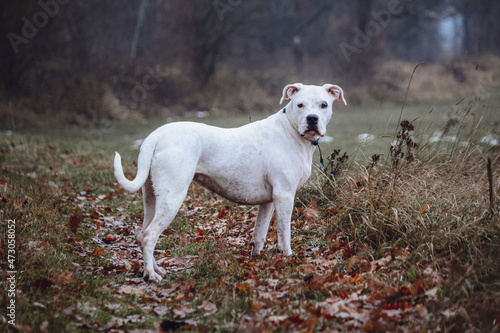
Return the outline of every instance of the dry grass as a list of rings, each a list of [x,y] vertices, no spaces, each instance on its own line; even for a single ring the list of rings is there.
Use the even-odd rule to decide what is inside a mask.
[[[141,199],[139,194],[126,194],[115,186],[108,153],[97,151],[87,158],[74,153],[76,142],[43,137],[27,139],[25,135],[2,135],[0,146],[3,157],[0,173],[1,226],[11,219],[16,219],[16,267],[18,271],[17,323],[20,331],[36,331],[43,327],[52,332],[92,329],[152,329],[156,326],[178,324],[183,315],[197,323],[193,330],[236,330],[247,327],[272,331],[354,329],[353,322],[377,330],[375,324],[386,323],[378,330],[389,331],[418,324],[416,331],[443,329],[490,331],[497,327],[500,289],[500,236],[498,207],[500,152],[496,149],[482,151],[472,138],[467,146],[443,150],[444,146],[413,147],[411,137],[400,130],[395,148],[375,163],[359,164],[346,162],[343,154],[336,153],[331,167],[336,177],[317,176],[298,195],[298,206],[292,220],[294,257],[284,259],[275,253],[276,229],[271,227],[264,256],[253,258],[248,254],[255,210],[233,205],[193,186],[186,204],[157,247],[158,256],[168,255],[173,259],[197,254],[200,259],[189,269],[171,273],[160,286],[145,284],[142,279],[140,254],[136,249],[134,231],[140,227]],[[495,209],[490,213],[486,157],[491,158],[495,193]],[[341,318],[332,310],[339,302],[355,307],[357,317]],[[206,317],[203,305],[206,300],[217,307],[217,312]],[[400,306],[401,318],[383,317],[395,306]],[[288,295],[271,302],[263,296],[277,292]],[[380,264],[379,258],[387,258],[389,253],[390,263]],[[0,301],[2,308],[8,299],[4,294]],[[407,160],[409,149],[413,154],[413,160]],[[277,280],[290,282],[275,286]],[[435,296],[425,295],[434,288]],[[0,280],[6,281],[5,269]],[[137,296],[122,291],[133,290]],[[2,241],[7,235],[3,227]],[[6,321],[0,327],[7,328]]]
[[[412,254],[405,265],[430,264],[447,277],[440,306],[451,306],[461,313],[450,322],[456,328],[474,327],[478,329],[491,329],[491,324],[496,319],[500,289],[500,207],[499,203],[500,153],[498,148],[485,149],[470,139],[467,145],[454,149],[452,153],[443,155],[437,154],[441,148],[427,146],[420,148],[406,141],[401,129],[387,156],[392,156],[384,161],[377,155],[370,165],[350,163],[350,167],[337,171],[337,177],[333,179],[321,174],[299,197],[304,205],[308,205],[310,200],[318,200],[325,211],[326,221],[325,236],[344,233],[347,240],[358,252],[375,259],[385,256],[391,249],[406,248]],[[492,167],[493,197],[489,195],[490,182],[487,172],[487,161],[490,157]],[[338,153],[332,156],[338,160]],[[402,154],[397,154],[398,146]]]
[[[427,164],[419,160],[414,161],[396,176],[392,169],[380,165],[365,167],[358,165],[355,169],[345,173],[342,178],[335,181],[328,181],[323,188],[325,197],[339,206],[339,210],[330,220],[331,228],[352,229],[359,246],[367,243],[376,249],[383,244],[396,246],[427,247],[429,259],[442,255],[458,256],[473,264],[476,259],[482,261],[486,245],[492,245],[487,249],[497,254],[500,250],[499,245],[498,215],[492,215],[489,211],[488,185],[485,160],[464,151],[451,160],[433,164]],[[494,266],[478,267],[485,271],[498,268],[498,263],[492,263]],[[498,168],[498,154],[493,163]]]
[[[458,59],[449,60],[442,63],[422,63],[412,81],[412,88],[406,102],[419,103],[431,101],[441,101],[458,100],[467,95],[473,95],[483,97],[488,97],[497,89],[500,83],[500,58],[493,56],[486,56],[478,58],[462,60]],[[391,60],[379,63],[373,76],[373,80],[367,84],[359,82],[349,87],[350,103],[362,105],[378,104],[382,101],[400,104],[403,103],[404,93],[407,87],[408,81],[416,64],[399,60]]]

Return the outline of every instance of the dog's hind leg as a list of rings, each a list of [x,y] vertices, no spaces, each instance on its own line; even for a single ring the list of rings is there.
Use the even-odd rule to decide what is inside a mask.
[[[163,160],[162,169],[152,169],[150,183],[146,184],[147,196],[149,195],[149,188],[153,190],[155,200],[154,215],[149,223],[144,226],[138,237],[138,241],[142,248],[144,263],[144,279],[149,280],[160,281],[166,272],[156,264],[154,257],[154,250],[160,235],[170,224],[175,217],[187,194],[188,189],[194,175],[196,163],[186,164],[192,165],[191,170],[185,165],[177,165],[177,160],[167,158]],[[151,209],[146,208],[145,217],[145,223],[150,216]]]
[[[157,197],[154,217],[147,227],[142,230],[138,238],[143,253],[144,267],[144,279],[146,280],[160,281],[166,272],[156,264],[154,257],[154,250],[160,234],[168,227],[176,215],[187,193],[185,193],[174,196],[170,196],[167,198]]]
[[[143,226],[143,230],[147,229],[147,228],[153,219],[155,215],[156,197],[152,183],[150,175],[146,181],[142,189],[143,193],[144,217]],[[161,276],[166,276],[166,271],[162,268],[157,265],[156,261],[153,261],[154,267],[154,271]],[[144,249],[141,249],[143,252],[144,254]]]

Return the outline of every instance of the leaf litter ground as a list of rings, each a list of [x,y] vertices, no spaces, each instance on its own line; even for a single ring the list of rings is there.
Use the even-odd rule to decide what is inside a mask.
[[[188,329],[204,331],[208,328],[255,331],[270,330],[302,331],[330,329],[353,331],[416,331],[420,324],[428,326],[430,321],[438,322],[444,317],[453,315],[453,308],[436,312],[437,299],[446,279],[429,265],[415,265],[410,273],[406,268],[406,259],[411,255],[408,249],[392,248],[382,257],[375,260],[367,253],[357,253],[341,234],[322,236],[318,229],[322,229],[321,210],[316,204],[295,211],[293,225],[294,256],[286,257],[275,252],[276,232],[272,222],[263,254],[256,258],[250,256],[250,242],[256,210],[251,207],[234,205],[192,185],[185,204],[174,222],[161,236],[155,254],[158,264],[167,270],[169,277],[158,285],[142,280],[142,256],[135,239],[142,225],[142,215],[130,216],[126,204],[113,208],[106,205],[119,196],[126,202],[141,199],[137,194],[131,196],[111,187],[109,196],[95,196],[89,191],[68,199],[76,205],[81,213],[81,224],[92,231],[92,247],[76,242],[72,244],[74,251],[82,258],[81,268],[90,274],[108,277],[121,276],[118,283],[113,280],[96,292],[105,292],[116,298],[130,299],[129,309],[140,309],[138,314],[123,316],[122,302],[102,304],[112,314],[106,323],[92,323],[93,304],[79,303],[68,313],[79,326],[108,329],[122,329],[137,326],[148,317],[159,330]]]
[[[41,144],[37,149],[49,160],[33,171],[34,161],[23,160],[28,167],[16,170],[12,167],[25,145],[4,142],[2,149],[6,157],[2,169],[2,221],[15,218],[19,226],[19,271],[17,300],[20,313],[17,328],[4,325],[11,330],[50,332],[90,330],[103,331],[246,331],[250,332],[273,331],[391,331],[414,332],[428,329],[438,331],[460,312],[461,308],[443,300],[448,279],[430,263],[410,261],[413,249],[388,246],[379,256],[369,249],[357,248],[342,232],[327,233],[325,218],[337,210],[322,207],[314,202],[295,209],[292,221],[292,245],[295,255],[287,257],[275,252],[276,230],[272,221],[263,253],[257,257],[250,256],[250,240],[256,213],[256,207],[240,206],[226,201],[195,185],[191,186],[185,202],[174,222],[161,235],[155,251],[156,261],[169,272],[161,284],[146,283],[142,277],[142,255],[135,238],[142,226],[142,201],[140,193],[126,193],[113,182],[111,165],[103,166],[85,158],[77,158]],[[29,186],[13,190],[20,180]]]

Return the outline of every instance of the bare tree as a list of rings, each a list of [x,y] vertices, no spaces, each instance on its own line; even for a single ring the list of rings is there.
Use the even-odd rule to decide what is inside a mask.
[[[497,16],[500,14],[500,5],[498,1],[490,0],[478,0],[473,2],[465,0],[450,0],[450,5],[453,6],[462,18],[463,24],[463,38],[462,45],[464,54],[469,55],[482,55],[489,52],[497,52],[499,48],[498,45],[500,29],[500,23]]]
[[[139,39],[139,38],[142,26],[143,27],[146,10],[149,1],[147,0],[141,0],[138,10],[137,18],[137,22],[134,31],[132,39],[130,54],[130,56],[132,59],[136,58],[137,54],[137,46]]]

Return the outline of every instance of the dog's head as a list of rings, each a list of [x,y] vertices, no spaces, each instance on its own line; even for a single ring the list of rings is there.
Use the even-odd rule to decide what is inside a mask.
[[[342,88],[336,85],[326,84],[322,86],[306,85],[299,83],[287,85],[284,89],[280,104],[285,100],[291,100],[286,109],[287,116],[302,137],[313,140],[326,134],[326,127],[332,116],[332,105],[335,100],[343,101],[345,105],[347,105]]]

